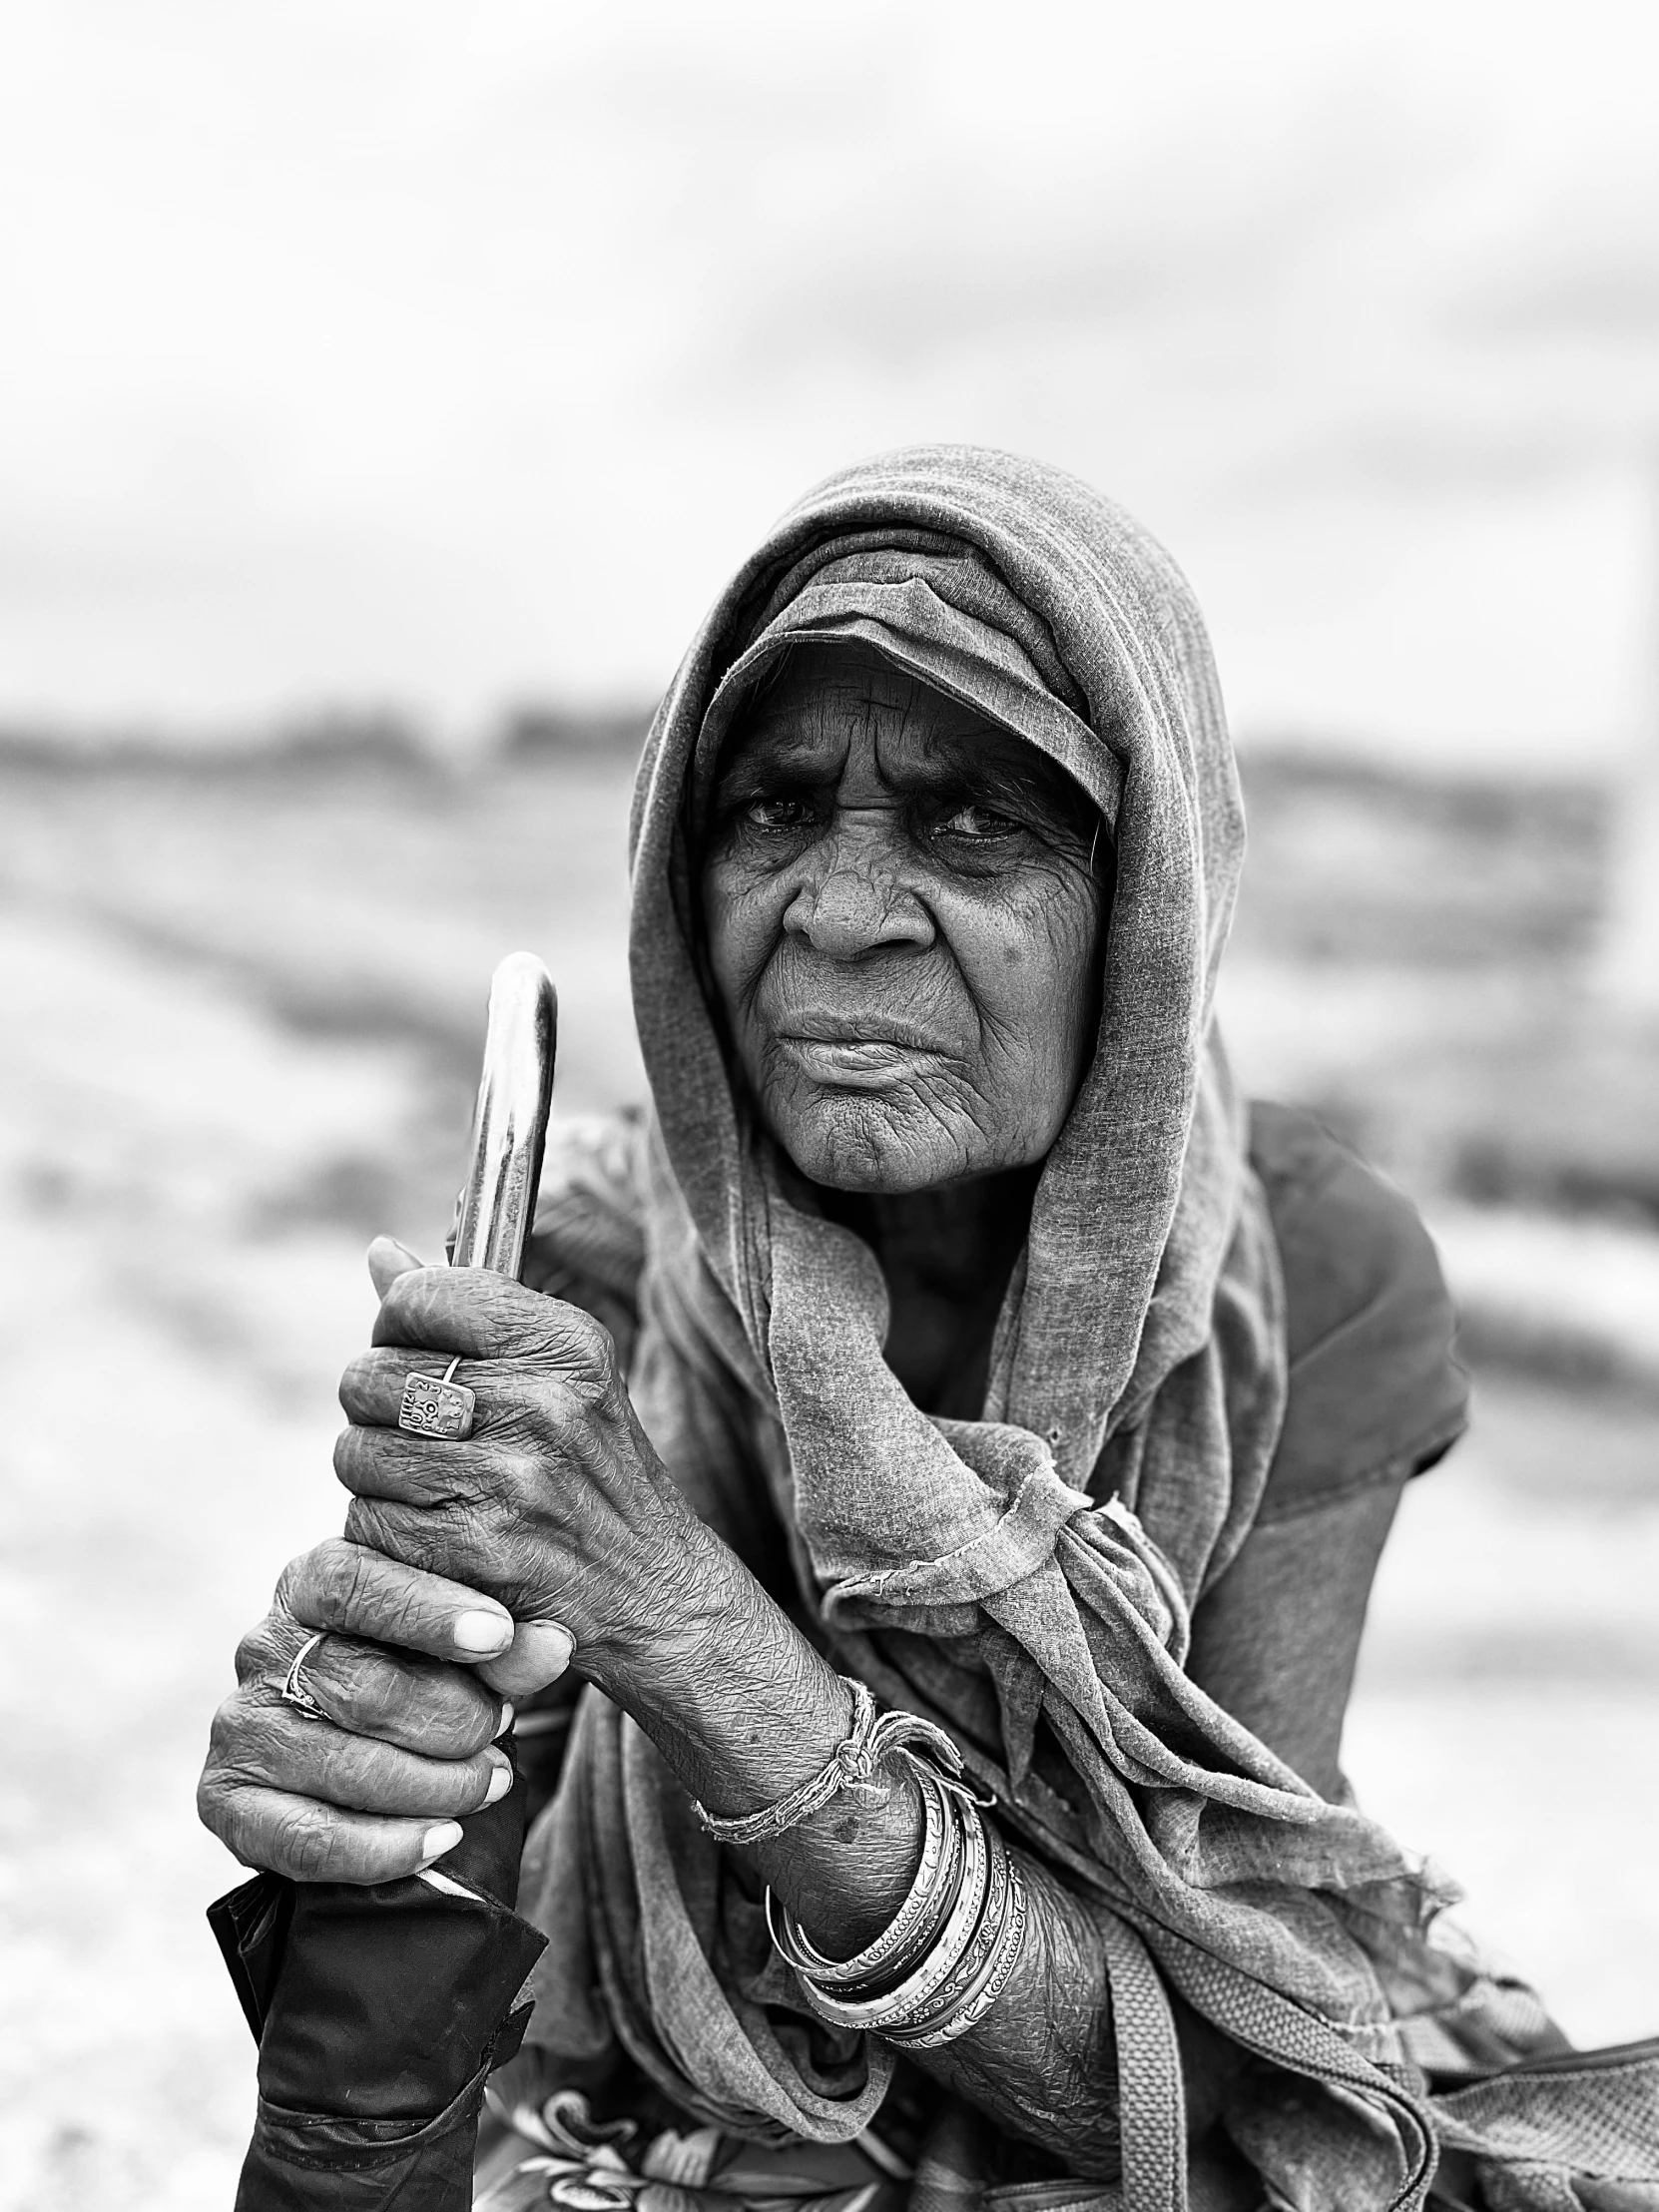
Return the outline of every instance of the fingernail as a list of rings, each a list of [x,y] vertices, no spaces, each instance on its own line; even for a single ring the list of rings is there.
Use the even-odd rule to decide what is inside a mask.
[[[427,1830],[423,1838],[421,1867],[425,1867],[454,1848],[462,1839],[462,1828],[454,1820],[437,1824]]]
[[[512,1763],[502,1754],[492,1752],[492,1771],[484,1804],[488,1806],[498,1802],[512,1787],[514,1777]]]
[[[555,1621],[523,1621],[515,1627],[515,1646],[527,1663],[533,1660],[544,1672],[544,1680],[553,1680],[569,1666],[575,1647],[575,1641],[569,1630]]]
[[[511,1702],[504,1701],[501,1708],[501,1714],[496,1733],[496,1739],[505,1736],[513,1725],[515,1708]]]
[[[457,1647],[465,1651],[492,1655],[506,1648],[513,1638],[512,1622],[499,1614],[477,1610],[465,1612],[458,1616],[452,1625],[452,1638]]]

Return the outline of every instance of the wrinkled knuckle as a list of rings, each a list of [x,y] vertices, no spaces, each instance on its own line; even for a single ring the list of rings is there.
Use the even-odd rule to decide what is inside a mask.
[[[296,1555],[286,1562],[279,1573],[274,1594],[273,1609],[292,1614],[297,1597],[302,1593],[310,1574],[311,1563],[315,1556],[315,1551]]]
[[[481,1499],[450,1500],[425,1516],[418,1541],[422,1554],[421,1563],[426,1569],[466,1583],[477,1564],[488,1557],[495,1537],[495,1516],[489,1503]]]
[[[606,1410],[611,1402],[611,1387],[607,1378],[591,1369],[584,1367],[565,1379],[564,1395],[575,1411],[583,1417],[596,1415]]]
[[[351,1544],[365,1548],[381,1550],[394,1557],[407,1557],[406,1547],[394,1541],[393,1530],[386,1509],[379,1501],[354,1496],[347,1508],[344,1520],[345,1537]]]
[[[435,1512],[458,1523],[485,1524],[499,1517],[516,1518],[533,1496],[538,1461],[534,1456],[520,1451],[497,1448],[486,1463],[469,1465]]]
[[[440,1574],[447,1572],[445,1562],[449,1554],[449,1539],[443,1528],[443,1513],[430,1511],[398,1516],[395,1521],[383,1512],[365,1511],[354,1524],[348,1515],[348,1526],[360,1542],[382,1549],[401,1562],[424,1572]]]
[[[388,1583],[384,1570],[375,1573],[376,1588],[372,1616],[373,1632],[388,1644],[403,1645],[418,1643],[424,1630],[424,1606],[417,1591],[407,1579],[401,1579]]]
[[[197,1786],[196,1805],[199,1820],[206,1829],[233,1850],[241,1826],[236,1817],[235,1802],[224,1776],[210,1763],[203,1771]]]
[[[407,1670],[388,1653],[343,1644],[335,1656],[343,1700],[355,1720],[376,1726],[400,1722],[409,1704],[411,1693]]]
[[[340,1624],[349,1629],[367,1630],[373,1626],[377,1609],[377,1578],[374,1555],[360,1547],[342,1544],[329,1565],[330,1595]]]
[[[247,1703],[239,1691],[222,1701],[213,1715],[209,1729],[209,1761],[224,1763],[237,1741],[246,1717]]]
[[[234,1664],[239,1683],[245,1685],[269,1672],[276,1659],[275,1643],[269,1618],[248,1631],[239,1639],[234,1656]]]
[[[342,1407],[349,1411],[354,1404],[363,1402],[371,1396],[383,1356],[375,1351],[357,1353],[347,1364],[341,1374],[338,1394]]]
[[[342,1566],[336,1545],[317,1546],[296,1565],[301,1571],[296,1574],[290,1602],[296,1618],[306,1627],[331,1626],[337,1617],[341,1594]]]
[[[441,1758],[467,1757],[487,1740],[478,1733],[479,1714],[485,1709],[481,1694],[475,1690],[472,1677],[462,1668],[444,1665],[429,1671],[411,1672],[401,1684],[401,1694],[395,1718],[401,1740],[421,1754]]]
[[[516,1546],[515,1534],[521,1517],[510,1496],[485,1502],[453,1505],[435,1519],[428,1564],[437,1572],[487,1594],[500,1596],[500,1585],[510,1578],[509,1564]]]
[[[374,1747],[364,1739],[329,1730],[324,1741],[318,1744],[305,1788],[306,1795],[330,1806],[351,1802],[350,1786],[365,1764],[371,1761]]]
[[[220,1760],[227,1773],[244,1780],[264,1783],[281,1777],[287,1765],[287,1745],[280,1717],[284,1709],[245,1700],[221,1708],[227,1721],[220,1742]]]
[[[214,1730],[210,1730],[209,1743],[197,1784],[197,1804],[199,1813],[205,1821],[208,1816],[203,1809],[210,1800],[217,1800],[225,1786],[227,1767],[224,1745]]]
[[[572,1308],[571,1315],[569,1356],[571,1379],[590,1390],[596,1390],[602,1395],[608,1393],[616,1379],[617,1365],[614,1341],[606,1328],[585,1310]]]
[[[469,1708],[462,1710],[452,1708],[431,1711],[423,1717],[425,1724],[419,1739],[419,1747],[423,1755],[443,1760],[465,1760],[473,1758],[485,1748],[495,1734],[495,1717],[493,1711]]]
[[[404,1728],[421,1711],[420,1680],[408,1667],[392,1663],[384,1664],[375,1671],[370,1692],[371,1703],[378,1718],[383,1724]]]
[[[288,1871],[297,1880],[320,1880],[329,1873],[333,1862],[336,1824],[325,1808],[314,1803],[304,1803],[285,1814],[279,1835],[280,1849]]]

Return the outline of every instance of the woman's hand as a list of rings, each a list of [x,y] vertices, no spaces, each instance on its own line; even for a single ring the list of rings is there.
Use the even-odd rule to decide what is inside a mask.
[[[480,1594],[336,1539],[293,1560],[280,1577],[270,1615],[243,1641],[237,1656],[239,1687],[217,1712],[197,1801],[202,1820],[242,1862],[300,1880],[372,1883],[409,1875],[455,1846],[457,1817],[494,1802],[511,1786],[511,1762],[492,1745],[512,1716],[502,1692],[521,1697],[557,1678],[569,1660],[569,1639],[554,1627],[517,1633],[506,1610]],[[295,1655],[320,1631],[326,1632],[303,1662],[302,1681],[325,1717],[309,1717],[281,1697]]]
[[[615,1675],[664,1681],[693,1646],[708,1646],[730,1609],[733,1561],[692,1513],[639,1426],[605,1330],[579,1309],[479,1270],[407,1267],[387,1278],[372,1349],[347,1368],[339,1394],[352,1423],[336,1445],[335,1471],[355,1497],[346,1518],[346,1537],[405,1564],[487,1592],[523,1624],[555,1622],[570,1633],[581,1672],[609,1687]],[[412,1372],[437,1378],[456,1354],[463,1363],[456,1377],[476,1397],[473,1431],[466,1440],[441,1440],[404,1432],[396,1426],[405,1381]]]

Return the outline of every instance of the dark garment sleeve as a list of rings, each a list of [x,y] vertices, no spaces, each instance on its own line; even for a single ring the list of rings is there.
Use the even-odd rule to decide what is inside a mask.
[[[1291,1386],[1285,1422],[1257,1522],[1282,1520],[1370,1486],[1395,1484],[1435,1463],[1466,1425],[1467,1382],[1454,1357],[1455,1316],[1434,1246],[1411,1203],[1344,1147],[1310,1115],[1287,1107],[1258,1103],[1251,1111],[1251,1156],[1267,1195],[1285,1277]]]
[[[1193,1679],[1329,1800],[1342,1793],[1341,1741],[1375,1573],[1400,1497],[1399,1483],[1375,1483],[1345,1491],[1253,1529],[1234,1562],[1196,1609],[1188,1670]]]

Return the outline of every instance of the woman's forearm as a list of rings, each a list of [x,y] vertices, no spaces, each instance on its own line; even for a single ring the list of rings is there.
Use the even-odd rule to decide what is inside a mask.
[[[819,1772],[848,1733],[848,1694],[840,1678],[718,1536],[701,1531],[707,1554],[693,1583],[692,1614],[667,1645],[658,1641],[606,1668],[603,1688],[637,1720],[686,1789],[719,1817],[752,1814]],[[919,1859],[922,1823],[919,1793],[899,1766],[882,1805],[861,1808],[845,1793],[778,1838],[744,1849],[739,1856],[758,1881],[772,1886],[815,1936],[849,1955],[871,1940],[898,1912]]]
[[[710,1559],[707,1610],[676,1645],[671,1682],[662,1664],[623,1671],[606,1686],[636,1717],[686,1788],[719,1815],[750,1814],[819,1771],[847,1733],[849,1698],[837,1675],[730,1552]],[[1081,2172],[1111,2173],[1118,2163],[1117,2105],[1104,1948],[1089,1908],[1028,1855],[1016,1853],[1028,1900],[1026,1936],[1009,1985],[984,2019],[941,2050],[912,2052],[915,2062],[1016,2135],[1037,2141]],[[864,1809],[845,1793],[781,1836],[736,1852],[758,1881],[771,1885],[822,1950],[847,1957],[873,1939],[895,1917],[917,1869],[923,1824],[920,1791],[902,1761],[889,1764],[886,1802]]]

